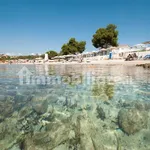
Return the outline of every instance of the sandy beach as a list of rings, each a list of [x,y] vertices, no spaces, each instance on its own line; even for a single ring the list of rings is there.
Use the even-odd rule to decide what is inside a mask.
[[[101,60],[97,61],[85,62],[80,63],[76,62],[72,62],[58,63],[59,62],[55,63],[47,63],[50,64],[80,64],[78,65],[87,64],[101,64],[116,65],[132,65],[143,64],[150,63],[150,60],[145,60],[147,61],[143,60],[130,61],[118,60]]]
[[[132,61],[116,60],[101,60],[97,61],[83,62],[82,63],[76,62],[54,62],[38,63],[34,63],[35,65],[46,65],[44,64],[48,65],[46,64],[53,65],[74,65],[72,64],[81,65],[88,65],[86,64],[92,65],[90,64],[95,65],[93,64],[98,65],[98,64],[111,65],[132,65],[143,64],[150,63],[150,60],[138,60]],[[33,63],[28,63],[29,62],[25,63],[11,63],[14,64],[24,64],[28,65],[33,64]],[[7,63],[0,63],[1,64],[9,64]]]

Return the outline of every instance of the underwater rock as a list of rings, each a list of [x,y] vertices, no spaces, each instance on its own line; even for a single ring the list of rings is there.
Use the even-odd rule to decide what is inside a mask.
[[[46,131],[49,132],[56,128],[57,128],[62,125],[61,124],[60,122],[51,122],[47,124],[46,125]]]
[[[149,101],[145,101],[141,102],[138,101],[137,103],[136,101],[134,105],[136,109],[137,108],[139,110],[144,110],[149,111],[150,109],[150,102]]]
[[[141,90],[137,90],[137,94],[149,96],[150,94],[150,92],[145,91]]]
[[[58,96],[55,94],[51,94],[47,95],[47,98],[46,98],[48,102],[48,103],[52,104],[56,104],[58,100]]]
[[[24,107],[19,111],[18,115],[19,119],[22,119],[26,117],[32,113],[32,110],[30,106],[26,106]]]
[[[150,110],[150,101],[146,100],[148,101],[142,101],[136,100],[138,101],[133,100],[135,101],[127,101],[123,102],[119,101],[117,105],[118,108],[122,107],[125,108],[135,108],[139,110],[142,110],[145,111],[143,110],[148,111]]]
[[[65,93],[65,89],[59,88],[61,89],[57,89],[57,93],[55,93],[59,96],[61,96]]]
[[[41,119],[45,121],[52,122],[50,121],[54,121],[55,117],[54,108],[51,106],[52,109],[51,110],[49,105],[48,111],[44,114],[42,115]]]
[[[13,105],[14,105],[13,101],[0,101],[0,107],[1,121],[3,117],[4,118],[11,116],[11,115],[13,112]]]
[[[105,94],[101,94],[99,97],[100,99],[104,101],[108,101],[109,99],[107,95]]]
[[[69,134],[70,129],[68,125],[64,125],[62,124],[61,126],[54,131],[51,132],[51,137],[53,141],[53,143],[55,146],[55,148],[58,144],[59,145],[64,142],[68,140]]]
[[[27,134],[24,139],[24,140],[20,142],[20,149],[23,150],[35,150],[35,148],[36,148],[32,138],[30,134]],[[37,148],[37,150],[38,150],[38,149]]]
[[[5,117],[1,115],[0,116],[0,124],[3,120],[4,122]]]
[[[75,133],[72,129],[69,133],[69,139],[71,139],[75,138]]]
[[[34,149],[39,150],[44,149],[48,149],[48,147],[47,147],[50,142],[51,142],[51,138],[49,133],[47,132],[33,132],[35,133],[31,133],[25,134],[24,138],[20,143],[20,149],[25,150],[30,150],[28,149],[32,150],[36,150]]]
[[[51,142],[51,140],[50,135],[46,132],[38,132],[40,133],[35,133],[33,137],[33,141],[35,145],[41,145],[42,147],[43,144],[47,144],[47,143]]]
[[[127,109],[123,109],[119,111],[118,116],[118,121],[119,125],[122,129],[123,131],[129,135],[133,134],[141,130],[142,129],[147,127],[148,120],[148,116],[147,112],[143,111],[139,111],[139,110],[134,108],[131,108]]]
[[[143,68],[147,68],[145,69],[150,68],[150,64],[148,63],[144,64],[143,63]]]
[[[146,143],[148,146],[150,142],[150,131],[146,131],[143,133],[143,137],[144,143]]]
[[[15,110],[19,110],[25,105],[29,102],[31,101],[32,96],[30,95],[23,95],[19,94],[15,96],[14,99],[15,104],[14,107]]]
[[[70,100],[67,107],[72,108],[70,109],[75,109],[76,108],[78,104],[77,100],[70,98]]]
[[[106,79],[104,83],[97,84],[96,82],[93,86],[92,91],[93,96],[95,96],[99,98],[101,99],[99,100],[107,101],[112,99],[114,95],[114,83],[112,82],[108,82]]]
[[[8,96],[4,95],[0,95],[0,101],[12,101],[14,99],[13,96],[7,95]]]
[[[18,113],[16,117],[18,120],[17,124],[16,126],[18,130],[24,133],[27,133],[32,132],[38,129],[41,129],[41,124],[39,122],[39,119],[42,117],[36,113],[38,112],[33,111],[32,106],[28,105],[24,107],[18,112]],[[39,127],[38,125],[39,124]]]
[[[73,97],[65,96],[61,96],[59,97],[58,98],[58,99],[56,103],[57,105],[61,105],[68,108],[73,109],[75,109],[76,108],[78,104],[77,100],[72,98]]]
[[[68,149],[68,145],[66,144],[62,144],[57,147],[52,150],[68,150]],[[71,149],[69,149],[69,150],[73,150]]]
[[[21,132],[18,132],[17,127],[16,129],[17,120],[15,118],[11,119],[12,118],[7,118],[6,120],[1,123],[0,124],[0,147],[1,145],[0,149],[2,150],[11,149],[9,148],[13,147],[14,143],[15,145],[17,140],[18,141],[21,137]]]
[[[66,146],[65,142],[66,143],[69,139],[69,133],[70,129],[68,125],[67,124],[63,124],[59,122],[55,123],[50,123],[49,130],[46,130],[46,132],[37,132],[32,135],[33,136],[27,135],[27,136],[23,144],[24,150],[29,150],[29,148],[35,150],[50,149],[48,150],[56,149],[60,149],[64,150],[69,149],[67,144]],[[65,147],[64,148],[64,143],[65,145]],[[67,149],[63,149],[65,148],[66,148]]]
[[[23,148],[18,145],[14,145],[10,150],[23,150],[21,149],[25,150]]]
[[[137,67],[142,67],[144,65],[142,64],[136,64]]]
[[[33,132],[41,132],[45,131],[45,125],[44,127],[43,123],[38,123],[38,124],[34,126],[33,130],[35,131]]]
[[[14,99],[15,99],[15,102],[24,102],[28,100],[29,96],[27,95],[23,95],[20,94],[16,95]]]
[[[5,95],[0,95],[0,101],[4,101],[6,99]]]
[[[50,149],[52,149],[64,143],[69,140],[70,124],[67,120],[66,123],[62,123],[59,121],[57,122],[50,123],[46,125],[46,130],[45,134],[47,134],[47,138],[49,138],[49,142],[45,143],[46,146]],[[43,143],[45,141],[44,139]]]
[[[33,123],[29,122],[25,119],[23,120],[22,121],[17,123],[17,129],[23,133],[24,135],[24,133],[28,133],[31,132],[31,134],[34,130],[34,124],[33,126],[34,121]]]
[[[117,108],[120,109],[121,107],[125,108],[129,108],[133,107],[133,102],[128,100],[128,101],[123,98],[119,98],[118,100],[114,101],[113,102],[114,106],[115,104]]]
[[[40,93],[35,93],[35,95],[31,98],[31,102],[41,102],[47,99],[45,98],[47,97],[45,93],[45,95],[40,94],[42,95],[38,94]]]
[[[100,149],[101,150],[101,149],[104,150],[124,150],[126,149],[122,149],[117,146],[117,142],[116,137],[114,133],[116,133],[112,130],[105,130],[105,132],[100,134],[99,137],[97,135],[97,140],[100,139],[101,140],[101,144],[102,142],[104,146],[102,147],[105,147]],[[96,150],[99,150],[99,147],[98,149]]]
[[[135,65],[138,67],[142,67],[148,69],[146,68],[150,68],[150,63],[146,63],[144,64],[139,64]]]
[[[0,140],[4,139],[5,138],[6,130],[5,126],[2,122],[0,125]]]
[[[105,117],[106,119],[105,113],[103,109],[104,108],[102,108],[99,106],[98,105],[96,109],[98,114],[97,117],[104,121]]]
[[[150,111],[150,102],[148,101],[146,102],[145,103],[145,110]]]
[[[68,112],[64,112],[56,111],[54,113],[55,118],[60,121],[62,122],[66,122],[70,121],[70,115],[72,115]]]
[[[38,114],[40,115],[46,113],[48,108],[48,104],[47,100],[44,100],[44,101],[32,103],[32,107],[34,111],[35,110],[37,113]]]
[[[88,104],[84,104],[86,105],[80,105],[78,106],[78,110],[81,111],[85,110],[90,111],[92,108],[92,106]]]
[[[16,90],[11,90],[13,89],[7,91],[7,95],[14,96],[16,96],[17,92]]]
[[[93,150],[95,149],[94,146],[93,142],[92,137],[93,136],[96,134],[96,130],[94,125],[88,117],[89,116],[87,116],[83,114],[83,115],[78,116],[77,121],[77,126],[78,130],[77,128],[78,133],[77,133],[79,136],[81,149],[84,150]]]

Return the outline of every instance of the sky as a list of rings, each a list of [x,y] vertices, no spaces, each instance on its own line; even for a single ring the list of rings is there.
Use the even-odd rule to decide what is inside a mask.
[[[70,38],[73,37],[80,41],[81,40],[85,40],[87,44],[86,45],[86,51],[91,51],[96,49],[92,45],[91,38],[98,28],[105,27],[111,23],[116,25],[119,32],[119,44],[126,44],[133,45],[150,40],[150,0],[0,0],[0,53],[23,54],[40,53],[44,53],[49,50],[55,50],[60,53],[61,48],[64,43],[67,43]]]

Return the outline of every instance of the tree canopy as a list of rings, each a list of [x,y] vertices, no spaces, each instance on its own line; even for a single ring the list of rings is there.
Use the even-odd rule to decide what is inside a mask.
[[[58,53],[56,51],[52,50],[46,52],[48,55],[49,59],[50,59],[58,55]]]
[[[143,42],[143,44],[150,44],[150,41],[145,41],[147,42]]]
[[[12,56],[0,56],[0,61],[13,60],[24,59],[33,60],[39,57],[43,57],[44,59],[44,54],[40,55],[28,55],[14,56],[16,57]]]
[[[118,45],[117,40],[118,42],[118,31],[116,30],[117,26],[113,24],[108,24],[106,28],[99,28],[93,36],[92,42],[94,47],[97,48],[108,48],[110,46],[116,46]]]
[[[61,52],[59,52],[63,55],[74,54],[78,53],[82,53],[85,49],[86,42],[84,41],[79,41],[81,42],[76,41],[76,39],[75,38],[71,38],[68,43],[64,44],[61,49]]]

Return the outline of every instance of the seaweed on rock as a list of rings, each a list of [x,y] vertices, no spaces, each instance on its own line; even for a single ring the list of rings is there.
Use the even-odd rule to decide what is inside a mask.
[[[97,83],[95,82],[93,86],[92,91],[93,96],[97,97],[105,101],[112,99],[114,95],[114,84],[108,82],[108,80],[104,80],[106,81],[103,83]]]
[[[96,109],[98,114],[97,117],[98,118],[99,118],[104,121],[106,117],[105,114],[105,113],[102,107],[98,106],[97,107]]]

